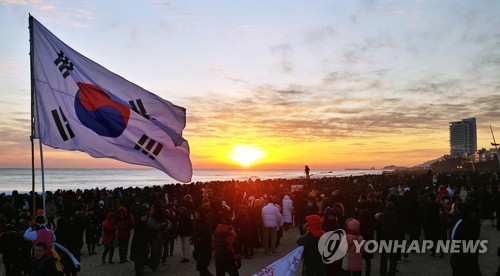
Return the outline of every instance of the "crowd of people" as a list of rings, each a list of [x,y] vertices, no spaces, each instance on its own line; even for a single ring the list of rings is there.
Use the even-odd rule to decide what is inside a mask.
[[[94,255],[99,246],[103,265],[133,261],[136,275],[142,275],[147,271],[155,271],[171,257],[175,246],[180,246],[182,253],[181,263],[195,262],[200,275],[212,275],[208,268],[213,259],[217,275],[238,275],[238,270],[244,263],[244,259],[253,258],[255,250],[261,250],[268,255],[276,254],[284,231],[298,231],[297,245],[304,245],[302,275],[362,275],[363,265],[365,275],[371,275],[373,254],[355,252],[351,246],[344,258],[330,264],[324,264],[316,244],[323,233],[340,229],[346,230],[348,242],[367,240],[416,240],[423,238],[434,241],[450,239],[450,233],[458,220],[462,220],[454,238],[473,241],[479,237],[481,221],[490,221],[494,225],[494,213],[500,212],[500,175],[494,172],[470,173],[434,173],[422,172],[312,179],[285,179],[234,181],[217,181],[205,183],[177,184],[139,188],[95,189],[46,192],[46,208],[32,215],[32,194],[21,194],[14,190],[11,194],[0,194],[0,250],[7,275],[78,275],[81,254]],[[453,275],[480,275],[478,254],[451,254],[451,268]],[[398,261],[407,259],[409,254],[381,253],[379,275],[396,275]],[[444,256],[433,248],[431,256],[438,258]],[[42,206],[42,198],[38,194],[35,199],[37,206]]]

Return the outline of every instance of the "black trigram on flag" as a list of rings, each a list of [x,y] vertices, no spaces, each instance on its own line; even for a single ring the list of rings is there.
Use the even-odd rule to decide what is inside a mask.
[[[161,151],[164,145],[150,138],[145,134],[143,134],[141,138],[139,140],[134,147],[134,149],[140,151],[153,160],[155,160],[155,159]]]
[[[61,109],[60,107],[59,109],[57,109],[51,110],[51,113],[61,137],[64,141],[66,141],[71,138],[71,139],[75,137],[75,136],[64,114]]]
[[[136,99],[138,100],[130,100],[129,103],[131,107],[131,109],[140,115],[147,119],[151,118],[150,117],[147,113],[141,99]]]
[[[58,54],[58,58],[54,61],[55,65],[59,67],[59,70],[62,74],[64,78],[68,77],[70,74],[69,70],[70,71],[73,70],[73,65],[71,61],[66,57],[62,51],[61,50]]]

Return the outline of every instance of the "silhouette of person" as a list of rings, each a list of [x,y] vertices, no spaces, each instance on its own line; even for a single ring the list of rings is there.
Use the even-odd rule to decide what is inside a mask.
[[[310,179],[310,174],[309,176],[310,169],[306,164],[305,169],[306,179]]]

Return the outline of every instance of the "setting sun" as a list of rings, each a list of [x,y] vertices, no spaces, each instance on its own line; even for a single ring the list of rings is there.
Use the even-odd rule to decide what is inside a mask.
[[[232,160],[237,162],[241,164],[242,166],[247,167],[256,162],[260,160],[266,156],[266,152],[262,149],[255,145],[235,145],[228,153],[228,157]]]

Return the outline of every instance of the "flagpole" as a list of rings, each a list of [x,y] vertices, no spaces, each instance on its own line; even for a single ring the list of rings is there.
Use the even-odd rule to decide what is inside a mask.
[[[45,213],[46,194],[45,193],[45,181],[43,151],[42,142],[39,137],[40,164],[41,173],[42,195],[42,207]],[[34,118],[34,114],[33,110],[37,103],[37,94],[35,91],[35,86],[33,60],[33,54],[32,54],[30,55],[31,67],[32,95],[32,113]],[[33,34],[32,23],[33,18],[30,14],[29,20],[30,24],[30,33],[31,37],[30,42],[30,49],[32,53],[34,53],[34,46],[32,34]],[[32,135],[34,138],[34,132],[33,119],[32,122]],[[37,111],[35,119],[39,122],[39,117]],[[37,124],[37,130],[40,134],[40,124]],[[33,194],[35,194],[34,184],[33,182]],[[32,148],[34,148],[34,143],[32,138]],[[36,214],[36,206],[34,203],[34,210]]]
[[[41,163],[41,172],[42,190],[42,199],[44,214],[45,216],[45,210],[46,204],[45,206],[46,200],[45,187],[44,168],[44,161],[43,156],[42,143],[40,139],[39,140],[40,155]]]
[[[31,133],[30,137],[31,145],[31,149],[32,181],[32,197],[33,217],[36,213],[36,204],[35,181],[35,167],[34,144],[34,138],[35,134],[34,127],[34,123],[35,93],[34,66],[33,68],[34,59],[33,55],[34,55],[33,27],[33,17],[29,13],[29,30],[30,40],[29,38],[30,44],[30,60],[31,94],[31,116],[30,120],[31,124]]]

